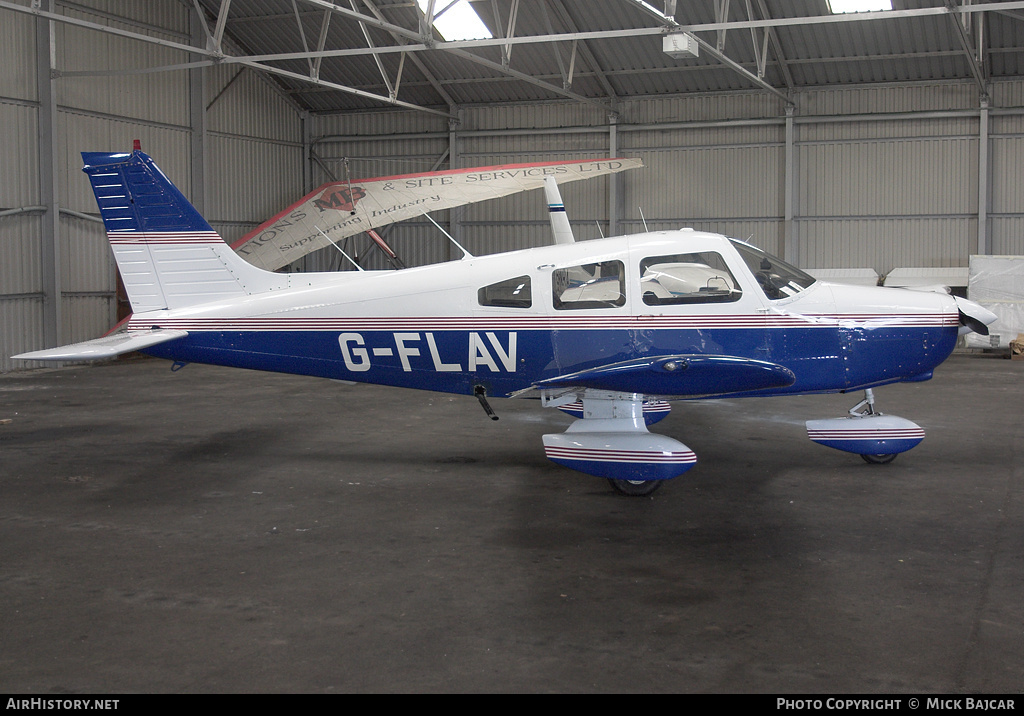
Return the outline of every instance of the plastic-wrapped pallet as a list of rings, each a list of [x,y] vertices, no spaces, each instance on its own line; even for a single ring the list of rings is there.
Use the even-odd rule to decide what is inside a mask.
[[[997,315],[998,320],[989,326],[990,336],[969,333],[965,338],[966,346],[972,348],[1008,348],[1011,341],[1024,331],[1024,256],[998,256],[972,255],[969,261],[968,298],[980,304]]]

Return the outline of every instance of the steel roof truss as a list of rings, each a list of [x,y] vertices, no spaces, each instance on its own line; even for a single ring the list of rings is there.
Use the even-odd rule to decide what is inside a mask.
[[[956,16],[959,8],[955,0],[946,0],[946,6],[950,13],[949,18],[955,30],[955,34],[960,44],[974,78],[979,87],[981,97],[987,97],[986,77],[978,55],[980,48],[976,51],[969,34],[970,19],[965,13],[963,17]]]
[[[715,7],[716,21],[720,23],[727,23],[729,14],[730,0],[715,0]],[[716,49],[720,52],[724,52],[727,27],[722,27],[717,33]]]
[[[520,0],[512,0],[507,27],[504,31],[502,30],[500,13],[496,0],[491,0],[492,7],[492,11],[496,20],[495,25],[500,37],[505,38],[514,37]],[[510,66],[511,51],[512,47],[511,43],[507,43],[502,46],[502,64],[506,67]]]
[[[397,97],[397,87],[392,85],[379,54],[373,54],[373,58],[384,83],[388,91],[389,96],[393,99]],[[365,23],[359,20],[358,24],[369,49],[376,47]],[[404,65],[405,52],[401,56],[399,74],[401,73],[401,69]],[[355,11],[357,11],[355,0],[349,0],[350,7]]]
[[[328,33],[330,22],[332,15],[329,11],[324,11],[321,21],[320,31],[317,46],[317,51],[319,52],[324,50]],[[311,76],[318,80],[323,57],[317,57],[313,58],[313,64],[311,72]]]
[[[433,88],[450,108],[457,106],[458,102],[449,94],[417,55],[413,53],[407,53],[403,52],[402,57],[408,56],[424,76]],[[384,19],[383,15],[372,0],[362,0],[363,4],[380,20]],[[404,37],[391,32],[392,37],[398,45],[404,45],[409,41]]]
[[[787,87],[792,91],[794,84],[793,79],[780,42],[777,33],[773,27],[765,27],[764,29],[772,45],[779,68],[782,73],[784,81]],[[764,0],[756,0],[758,7],[763,18],[769,19],[770,15]],[[752,14],[749,18],[753,19]]]
[[[585,39],[579,39],[579,46],[582,59],[588,64],[602,86],[607,96],[614,101],[616,97],[616,93],[609,80],[605,71],[597,61],[590,49]],[[553,11],[569,31],[575,34],[579,34],[579,29],[567,11],[562,0],[551,0]],[[573,38],[575,43],[578,38]]]
[[[784,93],[757,75],[744,68],[741,64],[731,59],[715,46],[691,32],[691,35],[703,51],[729,67],[755,84],[779,97],[789,106],[793,105],[792,100]],[[659,11],[643,0],[627,0],[632,5],[642,10],[648,15],[658,20],[664,27],[676,31],[681,31],[684,26],[680,26],[675,19]],[[714,30],[726,29],[739,23],[726,22],[728,23],[715,23]],[[728,11],[727,4],[722,4],[721,0],[716,0],[716,10]],[[711,29],[706,26],[701,29]]]
[[[214,32],[213,40],[215,48],[218,52],[222,52],[222,41],[228,17],[231,0],[221,0],[216,26]]]

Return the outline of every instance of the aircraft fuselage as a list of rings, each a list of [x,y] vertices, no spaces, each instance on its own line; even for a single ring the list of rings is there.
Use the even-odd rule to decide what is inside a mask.
[[[648,357],[683,354],[742,357],[786,366],[797,378],[791,386],[749,393],[759,395],[846,391],[900,381],[925,379],[952,352],[958,333],[958,307],[950,296],[904,290],[815,283],[778,290],[755,275],[772,257],[753,267],[746,246],[717,235],[683,229],[537,248],[403,270],[288,275],[288,286],[248,298],[136,315],[129,324],[129,331],[156,327],[188,330],[188,337],[145,350],[162,358],[464,394],[481,385],[489,396],[505,396],[564,373]]]

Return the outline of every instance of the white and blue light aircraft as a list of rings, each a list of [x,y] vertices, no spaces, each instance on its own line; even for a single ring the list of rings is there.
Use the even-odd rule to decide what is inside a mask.
[[[558,175],[601,169],[602,163],[537,164],[392,177],[377,180],[376,195],[359,182],[340,182],[321,188],[264,225],[235,251],[227,244],[143,152],[130,153],[83,153],[85,165],[134,312],[121,331],[92,341],[14,356],[26,360],[83,361],[138,351],[180,363],[195,362],[476,396],[491,417],[490,398],[532,397],[577,417],[564,433],[543,435],[546,457],[566,467],[608,479],[618,491],[641,496],[695,466],[696,454],[677,439],[649,432],[648,426],[666,415],[671,400],[865,391],[865,398],[844,417],[807,422],[808,437],[821,444],[860,455],[870,462],[885,462],[919,444],[925,432],[911,421],[875,411],[872,389],[889,383],[927,380],[953,350],[960,332],[984,332],[996,316],[974,303],[944,293],[826,284],[745,242],[687,228],[576,242],[557,193]],[[332,242],[327,229],[366,230],[379,213],[381,222],[481,198],[468,185],[527,176],[544,183],[555,239],[551,245],[412,268],[321,273],[275,273],[299,242],[285,230],[294,226],[314,249]],[[392,200],[391,208],[369,201],[406,187],[428,193]],[[603,160],[605,169],[632,168],[637,160]],[[445,205],[451,190],[463,197]]]

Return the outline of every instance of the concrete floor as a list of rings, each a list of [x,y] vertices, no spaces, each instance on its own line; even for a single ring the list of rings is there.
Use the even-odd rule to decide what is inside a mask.
[[[474,399],[192,365],[174,374],[163,361],[140,359],[94,367],[31,371],[0,378],[0,693],[313,692],[556,692],[1019,693],[1024,683],[1024,435],[1020,386],[1024,362],[957,354],[929,382],[878,389],[879,409],[918,421],[929,433],[923,444],[885,467],[807,441],[803,420],[842,416],[860,395],[681,403],[655,430],[680,438],[698,453],[699,465],[649,498],[620,497],[603,480],[571,472],[544,459],[540,435],[564,430],[571,419],[532,401],[494,401],[501,421],[489,421]]]

